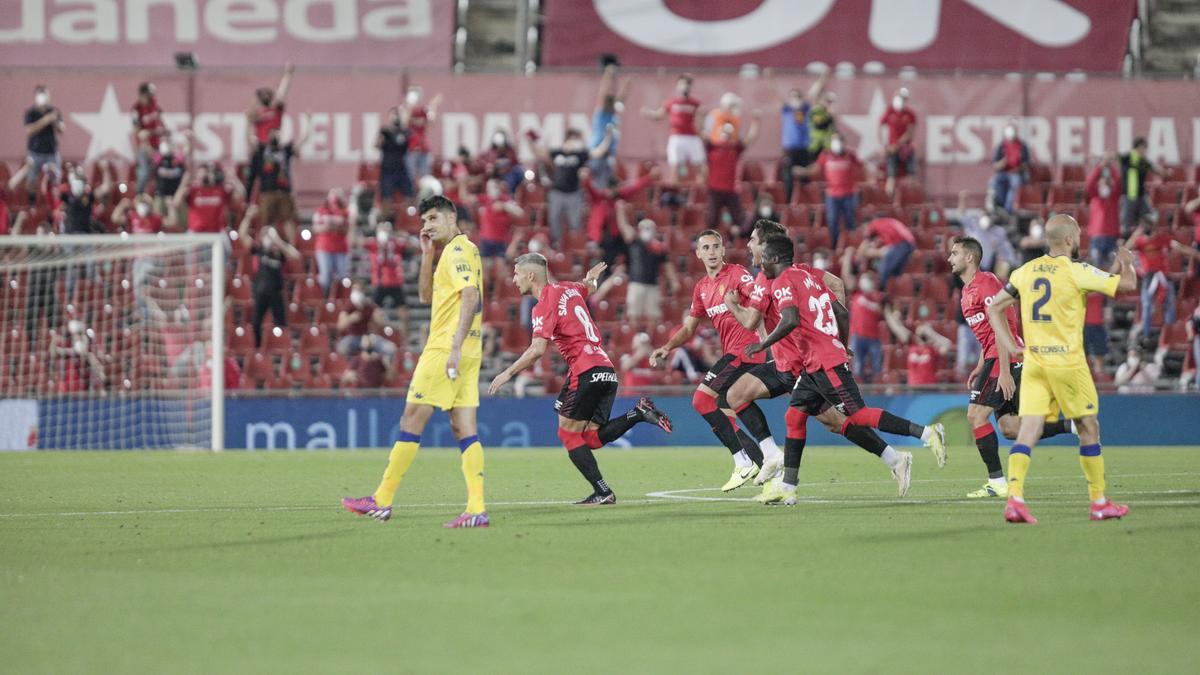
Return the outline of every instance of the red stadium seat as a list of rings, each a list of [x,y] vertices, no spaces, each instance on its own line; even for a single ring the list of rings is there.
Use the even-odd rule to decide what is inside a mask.
[[[271,358],[261,353],[255,353],[247,362],[243,371],[243,378],[248,381],[254,384],[256,389],[262,386],[269,380],[275,376],[275,369]]]
[[[300,332],[300,338],[299,347],[302,354],[309,357],[319,357],[327,353],[331,350],[329,335],[323,326],[317,325],[311,325]]]
[[[274,327],[268,330],[264,326],[261,349],[262,352],[271,355],[281,355],[292,350],[292,341],[290,332],[286,328],[278,327]]]
[[[1086,182],[1087,168],[1081,165],[1066,164],[1059,166],[1059,182],[1065,184],[1082,183]]]

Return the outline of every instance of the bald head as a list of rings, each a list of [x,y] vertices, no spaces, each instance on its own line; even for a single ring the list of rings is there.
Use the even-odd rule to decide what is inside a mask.
[[[1069,215],[1063,214],[1057,214],[1049,219],[1045,226],[1045,234],[1047,241],[1051,246],[1058,245],[1063,245],[1067,243],[1069,237],[1073,236],[1078,236],[1079,230],[1079,225],[1075,219]]]

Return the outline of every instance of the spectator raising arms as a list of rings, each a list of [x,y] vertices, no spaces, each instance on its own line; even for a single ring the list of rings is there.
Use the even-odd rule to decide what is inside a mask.
[[[1141,304],[1140,308],[1142,319],[1141,334],[1144,339],[1150,336],[1153,311],[1156,305],[1162,307],[1164,326],[1173,324],[1176,319],[1176,291],[1174,283],[1170,277],[1171,270],[1170,257],[1174,252],[1192,258],[1200,258],[1200,252],[1195,252],[1173,238],[1169,222],[1164,219],[1157,229],[1151,229],[1154,215],[1150,214],[1133,233],[1129,248],[1140,254]],[[1161,293],[1161,303],[1157,301]]]
[[[727,214],[728,223],[740,223],[742,219],[741,205],[736,189],[736,178],[739,161],[742,154],[758,137],[759,129],[760,111],[755,110],[744,140],[738,136],[737,129],[732,122],[725,122],[716,135],[716,141],[704,140],[708,164],[708,185],[709,191],[706,221],[708,229],[715,229],[722,210]]]
[[[854,229],[857,224],[857,215],[858,200],[856,192],[857,175],[863,170],[863,165],[853,150],[846,147],[840,134],[834,133],[831,138],[829,149],[821,152],[815,164],[805,172],[810,175],[818,170],[822,173],[826,182],[825,195],[826,218],[833,246],[837,248],[840,229],[843,224],[848,229]]]
[[[1015,122],[1010,122],[1003,130],[1003,139],[997,146],[993,155],[992,166],[994,172],[989,185],[989,191],[991,196],[990,205],[995,208],[1001,208],[1012,215],[1017,194],[1028,179],[1030,164],[1030,155],[1028,147],[1018,136],[1017,128]]]
[[[164,226],[173,231],[177,230],[177,211],[172,200],[169,214],[166,219],[153,212],[151,200],[146,194],[139,194],[131,199],[127,197],[121,200],[113,212],[111,217],[113,224],[125,232],[133,234],[157,234],[164,231]]]
[[[247,132],[249,145],[252,150],[259,146],[267,144],[271,131],[280,132],[285,107],[294,68],[293,64],[287,63],[276,90],[262,86],[255,91],[255,101],[247,111]]]
[[[423,177],[431,173],[431,150],[428,139],[429,125],[435,122],[442,97],[439,93],[426,104],[422,102],[422,87],[412,84],[406,93],[405,102],[401,110],[404,125],[409,133],[408,152],[406,158],[406,167],[409,177],[414,181],[418,181]]]
[[[950,339],[940,334],[925,320],[923,315],[915,330],[910,331],[900,319],[898,310],[889,306],[884,313],[886,324],[899,344],[908,345],[906,357],[906,384],[913,386],[926,386],[940,384],[937,375],[942,359],[954,348]],[[928,313],[928,308],[923,305],[918,310]]]
[[[490,178],[485,185],[485,193],[478,198],[479,212],[480,255],[483,260],[485,273],[490,274],[494,265],[504,261],[509,242],[513,234],[513,218],[521,218],[525,215],[523,209],[513,201],[505,191],[503,182],[497,178]]]
[[[510,194],[515,194],[524,177],[524,171],[519,163],[516,151],[511,144],[508,134],[502,130],[498,130],[493,133],[492,142],[488,150],[480,155],[479,162],[483,165],[486,175],[490,178],[498,178],[504,182]]]
[[[774,90],[779,99],[781,107],[781,136],[782,156],[780,178],[783,182],[786,202],[790,204],[796,179],[805,179],[804,169],[810,165],[815,157],[810,151],[810,137],[808,116],[813,104],[821,95],[829,79],[829,70],[823,71],[805,95],[800,88],[793,88],[785,91],[775,79],[771,68],[766,68],[763,72],[765,78]]]
[[[292,191],[291,167],[295,155],[295,146],[303,144],[306,134],[302,133],[296,141],[284,144],[280,142],[278,130],[271,130],[266,143],[258,147],[252,160],[246,189],[248,194],[253,194],[255,183],[260,181],[259,200],[264,225],[283,228],[289,240],[294,239],[294,227],[296,215],[295,203]]]
[[[256,349],[262,346],[262,320],[269,309],[277,327],[287,327],[284,293],[284,269],[287,258],[298,262],[301,258],[299,251],[282,239],[274,227],[265,226],[260,228],[260,240],[252,245],[251,252],[257,259],[257,267],[252,286],[254,305],[252,324]],[[239,228],[239,238],[247,242],[251,225],[260,211],[257,206],[251,205],[247,209]]]
[[[342,336],[339,340],[337,346],[338,351],[346,356],[356,355],[364,345],[370,345],[376,351],[382,352],[390,357],[395,351],[395,345],[373,331],[386,327],[382,312],[367,296],[360,283],[354,283],[350,295],[350,306],[339,314],[337,321],[337,329]]]
[[[190,180],[191,174],[186,174],[173,198],[172,205],[177,214],[182,204],[187,203],[187,231],[191,233],[223,233],[229,225],[231,212],[235,197],[242,195],[242,187],[236,182],[226,182],[224,172],[219,164],[202,164],[197,171],[198,183],[192,184]]]
[[[859,254],[867,260],[879,259],[879,286],[881,291],[887,293],[887,284],[890,279],[901,275],[908,260],[916,247],[916,239],[911,229],[902,222],[893,218],[875,218],[868,226],[866,236],[859,248]]]
[[[155,86],[150,81],[139,84],[138,95],[133,107],[132,116],[137,153],[136,193],[140,194],[144,192],[152,170],[154,150],[164,135],[165,129],[161,116],[162,112],[155,97]]]
[[[598,157],[594,156],[588,165],[592,174],[592,179],[602,184],[607,184],[609,176],[615,174],[617,161],[616,157],[620,135],[620,117],[632,78],[626,78],[620,86],[617,82],[617,65],[608,63],[604,69],[593,112],[590,147],[593,151],[605,142],[605,137],[609,139],[605,151]]]
[[[658,121],[668,119],[670,130],[666,152],[670,173],[668,182],[678,183],[686,176],[689,169],[695,169],[703,179],[705,160],[704,146],[697,132],[696,119],[701,113],[701,102],[691,96],[693,78],[689,73],[678,76],[675,87],[675,96],[666,100],[657,108],[642,107],[642,115],[649,119]]]
[[[606,127],[599,144],[588,150],[580,130],[572,128],[566,131],[563,143],[560,147],[548,150],[542,145],[534,143],[534,149],[539,159],[553,166],[552,185],[547,195],[548,219],[551,239],[556,245],[560,242],[565,226],[572,231],[579,231],[582,225],[583,203],[583,192],[580,182],[580,171],[592,161],[604,159],[609,150],[614,134],[613,127]]]
[[[881,117],[879,131],[880,137],[885,147],[885,155],[887,170],[885,189],[889,197],[894,196],[896,180],[903,165],[905,175],[911,178],[916,176],[916,150],[913,142],[917,121],[916,115],[908,105],[909,91],[902,87],[893,98],[891,105]]]
[[[1085,189],[1089,205],[1088,225],[1089,243],[1089,257],[1094,266],[1104,269],[1108,268],[1113,260],[1121,233],[1120,212],[1120,201],[1121,191],[1116,183],[1119,175],[1115,153],[1106,153],[1088,174]],[[1099,294],[1092,294],[1098,297],[1104,297]]]
[[[597,188],[590,179],[590,173],[586,169],[581,172],[581,179],[590,199],[590,208],[587,226],[587,236],[590,243],[600,248],[603,253],[603,260],[610,269],[615,265],[616,258],[627,252],[627,247],[620,231],[616,216],[616,205],[619,200],[629,201],[656,181],[660,174],[659,169],[655,166],[647,174],[622,184],[618,182],[616,176],[610,176],[608,184],[603,188]]]
[[[371,285],[373,289],[373,302],[386,313],[395,313],[404,333],[408,333],[408,311],[404,289],[404,256],[407,246],[394,234],[392,223],[385,221],[378,224],[374,238],[364,242],[363,247],[369,254],[371,266]]]
[[[408,169],[408,155],[410,148],[410,140],[409,129],[404,126],[401,111],[399,107],[390,109],[386,117],[388,123],[380,128],[375,145],[381,156],[379,185],[380,205],[382,212],[387,216],[393,215],[397,193],[407,199],[411,199],[414,193],[413,178]]]
[[[1146,189],[1146,180],[1149,175],[1161,176],[1161,172],[1146,157],[1147,144],[1145,138],[1139,137],[1134,140],[1131,152],[1119,156],[1121,187],[1120,209],[1121,213],[1122,233],[1129,234],[1153,211]]]
[[[315,250],[320,288],[328,295],[335,280],[339,280],[348,276],[350,253],[348,235],[349,229],[352,225],[350,211],[347,207],[344,189],[335,187],[329,190],[325,201],[314,213],[312,220],[315,236]]]
[[[34,105],[25,111],[24,118],[24,127],[27,139],[27,157],[30,167],[26,176],[26,187],[32,196],[43,174],[48,166],[53,174],[52,180],[56,182],[61,174],[62,167],[58,147],[58,138],[65,129],[62,112],[50,105],[50,92],[44,85],[38,85],[34,91]]]
[[[74,167],[68,172],[67,182],[59,196],[63,215],[62,231],[66,234],[101,234],[105,232],[103,224],[97,219],[97,215],[105,210],[104,204],[112,193],[112,176],[107,160],[101,160],[99,164],[103,181],[95,189],[89,184],[81,166]]]
[[[662,298],[659,283],[660,276],[665,276],[670,294],[674,295],[679,288],[679,280],[673,265],[669,264],[669,251],[665,243],[658,237],[657,226],[654,220],[645,217],[638,222],[636,228],[630,222],[631,205],[619,201],[616,210],[616,217],[623,239],[627,246],[628,270],[629,278],[626,301],[626,318],[632,321],[651,320],[656,322],[662,319]]]

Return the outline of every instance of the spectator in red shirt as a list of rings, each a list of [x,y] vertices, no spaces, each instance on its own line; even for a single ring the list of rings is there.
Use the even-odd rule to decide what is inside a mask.
[[[496,178],[490,178],[485,185],[485,193],[478,198],[479,213],[480,251],[485,267],[485,273],[490,274],[492,267],[499,261],[503,261],[513,232],[514,218],[523,218],[524,210],[514,202],[504,190],[504,183]]]
[[[394,374],[394,360],[390,355],[386,355],[376,350],[371,336],[363,336],[360,342],[360,352],[349,360],[347,369],[343,374],[341,382],[342,387],[375,389],[383,387],[387,381],[391,380]]]
[[[899,344],[908,344],[906,359],[906,385],[926,386],[940,384],[937,374],[942,358],[952,350],[953,344],[950,339],[936,332],[930,324],[923,320],[919,322],[915,330],[910,331],[902,322],[896,309],[890,307],[885,313],[885,321]],[[928,308],[921,305],[922,318],[927,317]]]
[[[355,356],[364,345],[370,344],[374,350],[382,352],[390,356],[396,352],[396,346],[373,331],[386,327],[382,313],[377,305],[368,298],[361,284],[355,282],[350,293],[350,305],[338,315],[337,330],[342,337],[338,340],[337,351],[346,356]]]
[[[621,374],[621,384],[625,387],[636,391],[643,387],[651,386],[657,383],[657,369],[651,367],[649,359],[653,349],[650,336],[644,332],[639,332],[632,339],[631,352],[621,355],[619,362]]]
[[[881,259],[879,267],[879,287],[886,293],[887,283],[891,278],[901,275],[916,245],[915,235],[905,224],[893,218],[876,218],[869,224],[865,239],[859,248],[859,254],[868,260]]]
[[[997,146],[993,156],[992,167],[995,172],[989,185],[993,205],[998,208],[1002,208],[1011,214],[1014,209],[1015,199],[1021,187],[1027,181],[1030,158],[1028,146],[1019,138],[1015,123],[1011,122],[1003,129],[1004,140]]]
[[[1084,328],[1084,348],[1094,374],[1103,372],[1104,362],[1109,352],[1108,336],[1105,321],[1105,296],[1101,293],[1088,293],[1086,301],[1086,308]]]
[[[127,198],[122,199],[114,210],[111,217],[113,224],[125,232],[132,234],[158,234],[163,232],[165,227],[175,230],[177,226],[177,215],[173,201],[166,219],[153,212],[151,198],[144,194],[138,194],[133,199]]]
[[[847,148],[840,133],[833,133],[829,149],[821,152],[815,164],[807,169],[809,175],[818,170],[822,172],[826,183],[825,197],[826,217],[833,245],[836,249],[842,223],[848,229],[853,229],[857,226],[856,215],[858,201],[856,190],[857,177],[862,168],[862,164],[852,149]]]
[[[261,87],[255,91],[255,102],[247,111],[247,134],[252,154],[257,146],[266,145],[271,131],[280,131],[282,124],[282,120],[294,68],[293,64],[287,63],[284,72],[276,89]]]
[[[510,194],[515,194],[524,178],[524,169],[519,163],[516,151],[511,144],[507,132],[498,129],[493,135],[491,144],[487,151],[479,156],[478,161],[484,168],[486,175],[490,178],[497,178],[503,181]]]
[[[658,108],[652,109],[643,106],[641,113],[645,117],[654,121],[668,120],[670,130],[666,151],[670,172],[670,182],[679,182],[691,167],[700,174],[702,180],[705,169],[705,156],[703,143],[697,132],[695,121],[701,113],[701,102],[690,95],[694,81],[690,74],[682,74],[677,79],[675,96],[664,101]]]
[[[405,275],[404,267],[405,243],[396,239],[391,222],[384,221],[377,225],[375,238],[364,242],[363,247],[368,253],[371,265],[371,283],[373,290],[373,300],[377,306],[385,312],[394,312],[398,316],[402,332],[407,333],[408,327],[408,311],[404,289]]]
[[[597,188],[590,179],[590,170],[584,168],[580,173],[580,178],[590,199],[590,208],[587,226],[588,241],[601,248],[603,252],[603,260],[612,269],[618,256],[626,254],[627,248],[619,228],[616,216],[616,204],[617,200],[632,201],[637,194],[651,185],[659,176],[659,169],[655,166],[650,172],[640,177],[620,184],[615,175],[609,176],[609,181],[605,189]]]
[[[1165,295],[1162,301],[1164,326],[1173,324],[1176,319],[1176,290],[1169,276],[1170,268],[1170,256],[1173,252],[1200,259],[1200,253],[1193,251],[1174,239],[1171,233],[1169,223],[1164,221],[1160,227],[1152,232],[1148,228],[1148,224],[1154,216],[1147,216],[1133,233],[1130,249],[1140,254],[1142,337],[1150,337],[1151,321],[1156,298],[1161,291]]]
[[[157,148],[165,130],[161,116],[162,111],[155,98],[155,88],[152,82],[144,82],[139,85],[138,95],[132,110],[136,140],[137,154],[136,193],[140,194],[144,192],[153,168],[154,149]]]
[[[441,94],[437,94],[426,105],[421,99],[423,91],[420,86],[411,85],[406,93],[405,102],[401,109],[403,125],[408,130],[408,153],[404,156],[408,175],[414,183],[431,173],[431,149],[428,138],[428,126],[436,121],[438,108],[442,99]]]
[[[1200,196],[1188,201],[1184,204],[1184,212],[1191,217],[1194,225],[1193,242],[1193,247],[1200,252]],[[1200,275],[1200,266],[1197,266],[1197,274]],[[1197,364],[1199,369],[1200,364]]]
[[[328,295],[335,279],[339,280],[348,276],[349,270],[349,247],[348,232],[352,224],[350,211],[346,205],[345,192],[340,188],[335,187],[328,192],[326,200],[314,213],[312,221],[315,238],[315,252],[318,270],[319,283],[323,291]]]
[[[871,382],[880,375],[882,368],[882,347],[878,323],[884,318],[884,296],[876,287],[872,273],[868,271],[856,277],[853,267],[855,251],[847,247],[842,258],[842,278],[849,299],[850,327],[850,348],[853,352],[852,369],[856,378],[863,382]]]
[[[231,209],[236,195],[241,195],[241,186],[235,182],[226,182],[224,172],[219,164],[202,164],[197,171],[197,182],[192,184],[190,172],[184,176],[173,198],[172,207],[177,213],[183,204],[187,204],[187,232],[192,233],[222,233],[229,227]]]
[[[1107,153],[1092,169],[1087,178],[1085,190],[1089,202],[1088,223],[1088,232],[1090,244],[1089,256],[1093,265],[1105,269],[1111,264],[1121,232],[1120,213],[1120,190],[1116,183],[1119,175],[1115,154]]]
[[[905,169],[905,176],[915,177],[917,168],[915,146],[913,142],[917,121],[916,115],[908,105],[908,88],[901,88],[893,98],[891,107],[884,113],[880,120],[879,134],[886,147],[887,176],[885,187],[888,196],[894,195],[895,179],[899,175],[901,164]]]
[[[757,138],[759,130],[760,111],[755,110],[744,140],[738,137],[736,127],[731,123],[725,123],[718,134],[716,142],[704,140],[708,164],[708,187],[709,191],[706,221],[708,229],[716,229],[719,218],[723,210],[728,214],[728,223],[741,223],[742,219],[741,205],[736,189],[736,177],[739,161],[743,153]]]
[[[617,222],[626,246],[628,281],[626,296],[625,317],[632,321],[647,319],[657,321],[662,319],[662,298],[659,280],[660,276],[666,279],[669,293],[674,296],[680,285],[674,266],[669,263],[669,251],[666,243],[658,237],[657,225],[653,219],[641,218],[635,227],[631,222],[632,207],[624,201],[617,204]]]

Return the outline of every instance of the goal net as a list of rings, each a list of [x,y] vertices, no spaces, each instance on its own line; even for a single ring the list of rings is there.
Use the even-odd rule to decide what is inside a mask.
[[[223,448],[224,367],[213,368],[213,362],[223,367],[224,242],[219,235],[46,235],[0,236],[0,449],[66,449]]]

